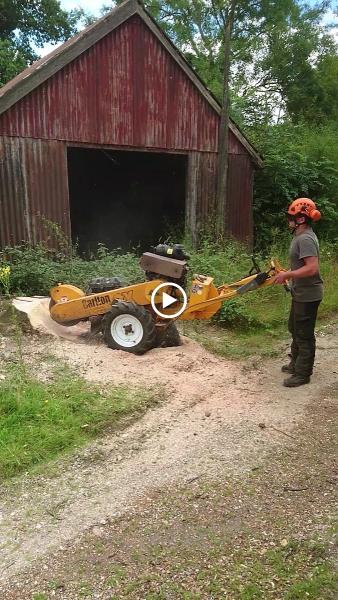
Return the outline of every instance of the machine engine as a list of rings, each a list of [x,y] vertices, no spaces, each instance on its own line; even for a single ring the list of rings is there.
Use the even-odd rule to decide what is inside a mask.
[[[186,279],[188,270],[187,261],[190,258],[181,244],[175,244],[171,245],[165,244],[160,244],[152,248],[152,252],[147,252],[142,255],[140,261],[140,266],[145,272],[146,280],[150,281],[159,278],[177,283],[184,288],[186,285]],[[126,284],[117,277],[98,277],[89,281],[86,291],[87,294],[96,294],[124,287]]]
[[[188,270],[187,260],[190,258],[181,244],[175,244],[171,245],[165,244],[160,244],[152,249],[152,252],[147,252],[143,254],[140,260],[140,266],[145,271],[146,279],[149,281],[156,279],[162,279],[176,283],[185,289]]]

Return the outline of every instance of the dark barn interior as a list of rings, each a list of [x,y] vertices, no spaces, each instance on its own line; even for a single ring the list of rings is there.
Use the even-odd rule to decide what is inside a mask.
[[[111,249],[116,248],[130,249],[138,246],[143,251],[160,241],[164,241],[173,230],[178,233],[184,230],[186,163],[186,155],[178,154],[131,151],[68,147],[68,170],[70,211],[73,242],[77,243],[81,252],[86,253],[95,249],[98,243],[102,243]]]

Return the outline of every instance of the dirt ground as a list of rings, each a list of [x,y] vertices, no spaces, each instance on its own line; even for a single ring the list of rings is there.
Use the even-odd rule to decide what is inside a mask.
[[[220,498],[224,509],[224,488],[236,489],[236,494],[229,494],[227,509],[231,515],[231,531],[236,532],[237,546],[248,527],[246,512],[255,504],[255,517],[250,526],[257,525],[257,513],[268,531],[269,519],[275,522],[276,498],[270,498],[274,486],[286,488],[288,502],[282,515],[289,528],[309,529],[310,536],[330,530],[337,473],[334,466],[334,420],[337,403],[338,347],[338,329],[329,327],[319,335],[316,368],[311,384],[295,390],[283,388],[280,364],[286,354],[281,348],[281,359],[264,362],[257,357],[244,362],[232,362],[214,356],[186,337],[181,347],[153,350],[140,357],[110,350],[97,340],[89,339],[81,328],[68,339],[56,336],[34,335],[23,338],[23,359],[48,378],[50,356],[70,366],[90,381],[157,387],[161,403],[124,431],[112,433],[76,453],[72,458],[58,462],[50,473],[22,477],[1,488],[0,521],[0,597],[8,599],[59,598],[70,600],[83,597],[100,598],[287,598],[282,595],[243,596],[196,586],[196,575],[183,569],[175,577],[187,595],[174,589],[163,592],[159,583],[145,582],[128,591],[126,577],[139,578],[140,563],[133,557],[137,550],[148,557],[145,548],[169,545],[183,536],[188,547],[206,547],[205,526],[218,531],[225,518],[218,510]],[[310,498],[318,493],[318,481],[325,481],[325,490],[313,504]],[[161,585],[173,580],[173,574],[162,570]],[[10,359],[12,348],[2,342],[3,357]],[[147,573],[157,559],[153,557],[141,565]],[[114,562],[114,584],[104,586]],[[191,527],[200,524],[192,539]],[[253,489],[251,477],[254,473],[256,477]],[[176,515],[183,517],[178,527]],[[231,538],[227,522],[227,540]]]

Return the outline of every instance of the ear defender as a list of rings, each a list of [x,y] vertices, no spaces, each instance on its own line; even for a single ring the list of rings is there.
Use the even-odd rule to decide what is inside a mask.
[[[315,221],[315,222],[320,220],[321,218],[321,212],[316,209],[312,209],[309,215],[312,220]]]

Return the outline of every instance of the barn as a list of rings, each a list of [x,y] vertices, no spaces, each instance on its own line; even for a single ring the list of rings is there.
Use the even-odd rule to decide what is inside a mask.
[[[90,250],[100,242],[110,247],[146,246],[183,227],[196,242],[200,228],[214,213],[218,135],[220,106],[176,48],[137,0],[127,0],[98,21],[31,66],[0,89],[0,246],[15,245],[24,241],[34,244],[50,238],[52,224],[59,224],[68,239],[76,241],[82,251]],[[251,244],[253,232],[252,213],[253,174],[262,164],[260,156],[232,121],[229,133],[229,168],[230,230],[235,237]]]

